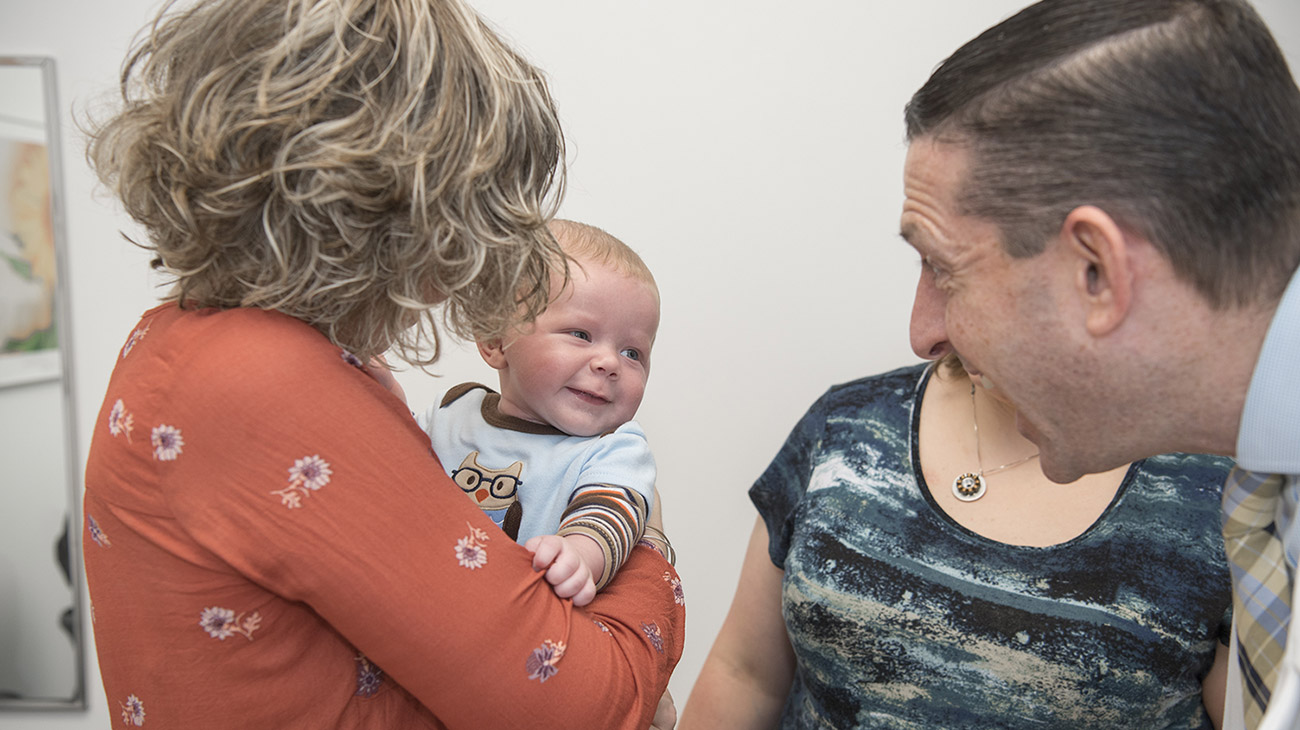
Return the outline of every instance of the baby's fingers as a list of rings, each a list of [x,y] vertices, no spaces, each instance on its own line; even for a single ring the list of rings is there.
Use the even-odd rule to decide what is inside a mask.
[[[535,536],[524,543],[524,547],[533,552],[532,568],[536,571],[546,570],[561,553],[563,546],[563,539],[553,535]],[[555,582],[550,580],[548,571],[548,582]]]
[[[570,597],[577,592],[577,588],[573,587],[566,593],[560,591],[560,586],[567,584],[576,577],[580,578],[583,566],[577,554],[571,550],[561,550],[547,571],[545,577],[548,583],[556,587],[556,593],[562,597]]]
[[[587,605],[595,596],[594,582],[591,577],[590,571],[583,569],[580,563],[572,566],[565,565],[561,570],[561,562],[556,562],[547,574],[547,579],[552,585],[556,594],[563,598],[572,598],[577,606]]]
[[[593,581],[588,579],[584,584],[577,594],[573,596],[573,602],[575,606],[584,606],[590,603],[594,598],[597,592]]]

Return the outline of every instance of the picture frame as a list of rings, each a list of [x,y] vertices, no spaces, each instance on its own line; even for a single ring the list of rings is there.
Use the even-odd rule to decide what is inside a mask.
[[[59,150],[53,60],[46,57],[0,57],[0,153],[0,388],[56,380],[63,374],[59,321],[60,266],[56,242],[62,239]]]

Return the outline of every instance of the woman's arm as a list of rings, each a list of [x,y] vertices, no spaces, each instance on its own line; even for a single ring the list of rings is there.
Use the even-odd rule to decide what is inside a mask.
[[[1212,665],[1202,682],[1202,693],[1203,703],[1215,729],[1220,730],[1223,726],[1228,663],[1231,652],[1227,646],[1216,642],[1216,654]]]
[[[748,547],[737,590],[730,610],[701,671],[684,709],[680,730],[708,730],[714,728],[744,729],[775,728],[790,687],[795,666],[795,658],[786,633],[781,611],[782,570],[773,565],[768,554],[768,532],[761,518],[756,521]]]
[[[237,312],[204,317],[191,345],[175,356],[175,390],[156,413],[136,415],[148,422],[175,425],[184,432],[183,458],[158,463],[166,474],[169,503],[182,527],[199,543],[253,583],[292,605],[304,605],[450,727],[576,726],[640,730],[649,724],[682,648],[684,610],[671,568],[654,550],[635,548],[617,581],[583,610],[555,596],[526,549],[510,540],[448,478],[406,407],[305,326],[266,314]],[[273,320],[253,327],[246,319]],[[274,617],[262,609],[267,627]]]

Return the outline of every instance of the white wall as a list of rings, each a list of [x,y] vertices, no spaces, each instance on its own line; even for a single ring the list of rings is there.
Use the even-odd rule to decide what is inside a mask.
[[[1024,0],[918,0],[914,2],[660,0],[656,3],[598,0],[479,0],[476,5],[550,75],[570,141],[570,189],[562,215],[602,226],[639,250],[658,276],[665,308],[650,387],[640,415],[659,459],[667,525],[677,547],[688,600],[687,650],[671,688],[682,705],[727,610],[754,513],[745,494],[803,410],[827,385],[912,362],[906,327],[917,264],[895,233],[901,201],[902,105],[940,60],[974,34],[1018,8]],[[135,319],[157,297],[145,257],[116,232],[131,229],[111,201],[96,195],[82,156],[82,141],[64,117],[80,445],[83,457],[114,355]],[[156,6],[155,0],[0,0],[0,53],[53,55],[57,60],[63,105],[82,115],[111,87],[129,39]],[[0,714],[0,728],[107,728],[111,718],[92,662],[88,714]],[[1300,59],[1300,5],[1293,0],[1259,0],[1258,6],[1293,59]],[[472,352],[451,353],[440,367],[445,382],[491,377]],[[402,376],[412,402],[420,402],[442,385],[416,373]]]

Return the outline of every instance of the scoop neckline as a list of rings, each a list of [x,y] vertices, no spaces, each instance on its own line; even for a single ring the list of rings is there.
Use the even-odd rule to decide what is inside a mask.
[[[1076,536],[1061,542],[1043,546],[1025,545],[1000,541],[977,532],[961,524],[940,505],[934,497],[921,467],[919,440],[919,428],[921,405],[930,380],[937,366],[937,362],[931,360],[925,367],[916,384],[909,417],[908,456],[916,486],[931,512],[940,522],[967,537],[983,544],[1011,549],[1034,552],[1050,551],[1065,548],[1086,540],[1099,531],[1108,518],[1117,510],[1144,460],[1138,460],[1131,463],[1113,497],[1106,507],[1090,525]]]

